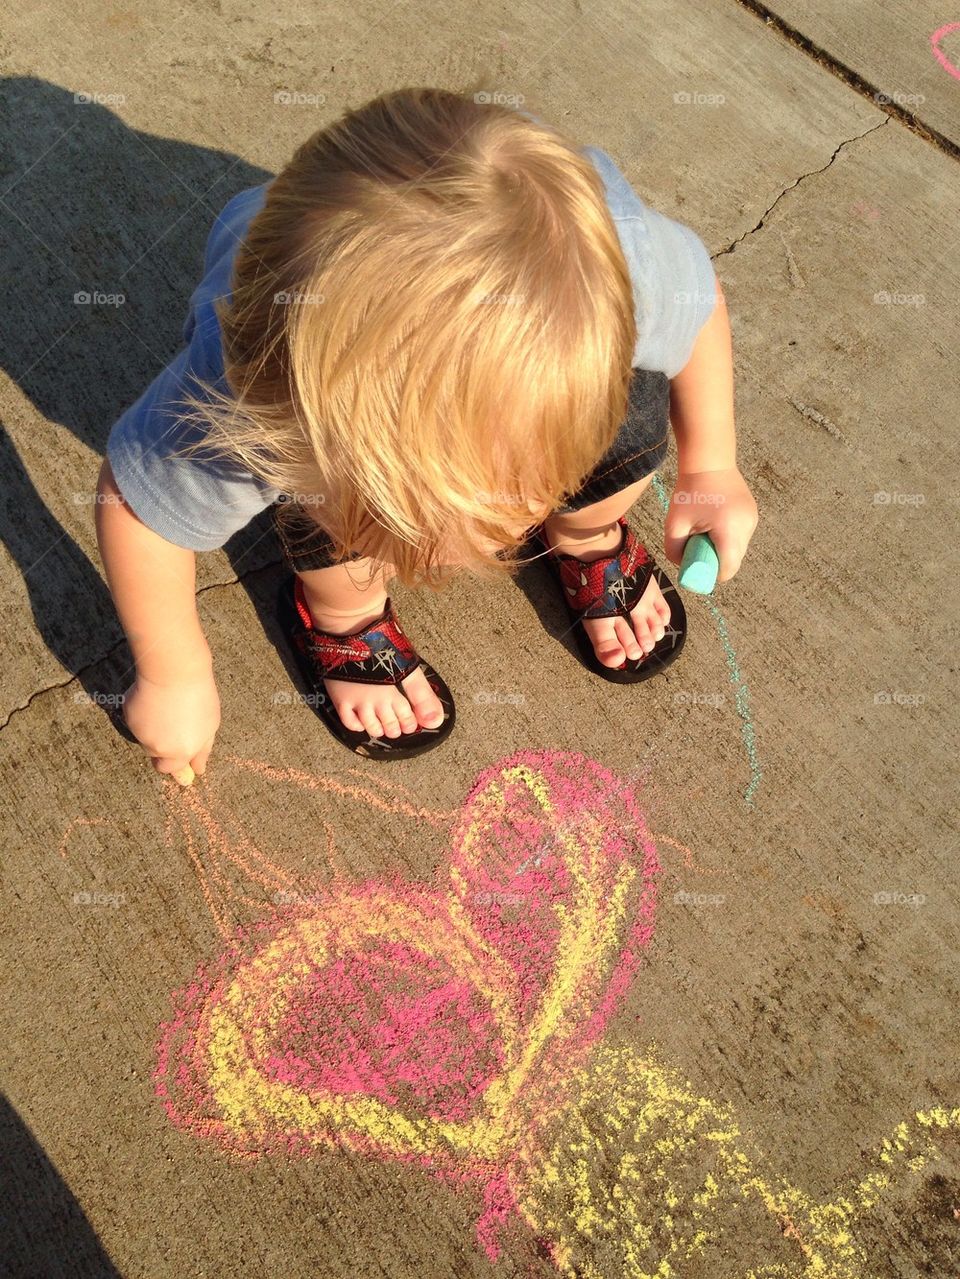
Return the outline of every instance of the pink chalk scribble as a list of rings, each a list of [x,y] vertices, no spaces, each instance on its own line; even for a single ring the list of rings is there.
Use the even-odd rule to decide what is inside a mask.
[[[881,211],[868,205],[865,200],[860,200],[851,205],[851,211],[860,214],[866,221],[877,221],[881,216]]]
[[[930,40],[932,51],[937,60],[946,71],[955,78],[960,80],[960,70],[947,56],[940,47],[941,42],[945,36],[960,29],[960,22],[954,22],[942,26],[931,35]]]
[[[152,1081],[174,1125],[239,1160],[309,1156],[337,1148],[416,1165],[477,1197],[476,1242],[492,1261],[501,1254],[503,1230],[519,1220],[528,1152],[569,1101],[573,1083],[634,981],[653,932],[659,862],[633,783],[577,752],[521,751],[480,772],[461,808],[447,815],[425,808],[367,775],[365,788],[236,759],[232,763],[251,772],[358,799],[362,805],[447,828],[448,851],[432,881],[412,881],[399,876],[350,881],[338,863],[322,859],[312,882],[301,881],[261,854],[230,812],[215,816],[209,786],[166,792],[188,836],[187,847],[223,946],[171,999],[172,1013],[160,1028]],[[237,902],[256,903],[259,888],[259,918],[235,924]]]

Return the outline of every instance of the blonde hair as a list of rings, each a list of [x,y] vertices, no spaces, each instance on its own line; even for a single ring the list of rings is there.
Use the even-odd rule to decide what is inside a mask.
[[[574,142],[485,94],[410,87],[382,95],[312,134],[272,182],[235,258],[230,297],[218,303],[228,395],[210,386],[186,400],[186,412],[204,425],[205,439],[190,448],[226,457],[303,505],[328,533],[341,560],[354,550],[391,565],[404,585],[441,585],[451,560],[486,577],[515,572],[524,532],[573,494],[611,444],[624,418],[636,330],[631,282],[598,172]]]

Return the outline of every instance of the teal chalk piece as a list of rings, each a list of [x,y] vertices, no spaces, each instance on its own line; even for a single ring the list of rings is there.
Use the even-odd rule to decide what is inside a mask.
[[[680,586],[687,590],[706,595],[711,594],[717,581],[719,569],[719,558],[711,540],[707,534],[695,534],[689,538],[685,545],[678,578]]]

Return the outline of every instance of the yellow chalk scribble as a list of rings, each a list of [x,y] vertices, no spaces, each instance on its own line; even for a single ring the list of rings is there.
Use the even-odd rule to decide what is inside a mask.
[[[578,1076],[579,1099],[566,1110],[545,1150],[532,1142],[524,1147],[514,1172],[516,1193],[525,1219],[541,1239],[552,1241],[553,1259],[560,1273],[583,1279],[603,1279],[614,1274],[630,1279],[684,1279],[692,1263],[714,1279],[869,1279],[867,1253],[857,1234],[861,1219],[888,1193],[939,1155],[936,1137],[949,1131],[960,1133],[960,1108],[919,1111],[881,1144],[868,1174],[843,1188],[831,1202],[819,1203],[768,1167],[743,1136],[730,1107],[698,1096],[680,1074],[659,1062],[655,1048],[645,1057],[630,1049],[605,1046]],[[742,1239],[751,1241],[738,1257],[731,1244]]]

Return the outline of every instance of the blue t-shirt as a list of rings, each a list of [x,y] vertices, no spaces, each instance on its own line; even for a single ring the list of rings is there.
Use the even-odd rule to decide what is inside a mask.
[[[107,443],[107,456],[120,491],[140,520],[170,543],[197,551],[215,550],[281,494],[228,459],[177,457],[176,449],[203,438],[202,426],[184,420],[177,405],[186,388],[198,392],[197,378],[229,393],[224,374],[220,327],[213,303],[217,298],[229,296],[233,260],[248,225],[265,201],[269,182],[234,195],[217,218],[206,243],[203,278],[190,298],[181,351],[113,425]],[[700,238],[688,227],[646,206],[607,153],[590,146],[582,148],[599,172],[633,284],[637,330],[632,366],[675,376],[689,360],[697,336],[712,312],[716,301],[716,280],[709,254]]]

